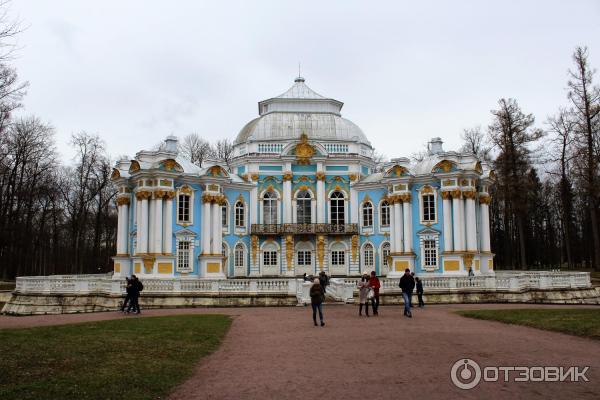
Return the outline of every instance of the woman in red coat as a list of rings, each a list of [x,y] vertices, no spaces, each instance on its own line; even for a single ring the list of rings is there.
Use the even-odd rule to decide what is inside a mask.
[[[376,317],[378,315],[379,299],[379,290],[381,286],[380,281],[377,277],[375,271],[371,271],[371,276],[369,282],[369,286],[373,291],[373,296],[371,299],[373,311],[373,313]]]

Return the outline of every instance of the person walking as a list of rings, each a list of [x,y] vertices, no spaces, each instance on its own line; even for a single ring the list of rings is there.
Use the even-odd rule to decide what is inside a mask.
[[[371,299],[372,304],[373,314],[374,316],[378,316],[379,298],[379,291],[381,286],[380,281],[376,275],[376,271],[372,271],[371,276],[369,282],[369,286],[373,292],[373,295]]]
[[[469,286],[472,286],[472,282],[473,278],[475,275],[473,270],[470,266],[468,272]]]
[[[136,275],[132,275],[131,280],[132,280],[131,299],[127,312],[129,313],[132,309],[136,314],[140,314],[141,312],[139,304],[139,300],[140,292],[144,289],[142,282],[138,279]]]
[[[131,302],[132,296],[132,278],[127,277],[125,278],[126,282],[126,296],[124,300],[120,311],[125,314],[125,309],[130,302]]]
[[[410,269],[405,269],[405,274],[401,277],[400,281],[399,286],[402,290],[402,292],[404,303],[404,315],[412,319],[411,306],[411,301],[412,293],[414,289],[415,285],[415,281],[410,272]]]
[[[323,327],[325,324],[323,320],[323,306],[324,296],[322,288],[319,279],[315,278],[309,292],[311,299],[312,313],[313,321],[315,326],[318,326],[316,318],[316,313],[318,309],[320,320],[320,325]]]
[[[325,272],[326,271],[321,271],[319,275],[319,280],[324,294],[326,291],[326,289],[329,284],[329,278]]]
[[[367,272],[364,271],[358,286],[359,290],[359,316],[362,316],[362,310],[364,305],[365,309],[366,317],[369,317],[369,312],[368,297],[370,289],[369,284],[369,278]]]
[[[424,307],[423,296],[423,285],[422,280],[418,277],[416,277],[416,289],[418,297],[418,305],[420,308]]]

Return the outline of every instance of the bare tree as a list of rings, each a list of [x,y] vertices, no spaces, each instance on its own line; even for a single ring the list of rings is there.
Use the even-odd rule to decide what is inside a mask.
[[[197,166],[202,167],[203,162],[208,158],[212,156],[214,152],[209,142],[202,138],[196,133],[191,133],[183,138],[183,141],[179,145],[179,150],[183,157],[184,157]]]
[[[473,154],[481,160],[490,161],[491,159],[491,147],[485,135],[480,126],[477,126],[472,128],[464,129],[461,137],[463,140],[463,146],[458,150],[461,152]]]
[[[223,140],[218,140],[215,144],[213,148],[214,155],[217,160],[226,166],[227,170],[231,173],[231,162],[233,155],[233,145],[231,141],[227,139],[221,139]]]

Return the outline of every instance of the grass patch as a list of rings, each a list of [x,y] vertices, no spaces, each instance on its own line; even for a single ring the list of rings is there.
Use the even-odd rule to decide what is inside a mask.
[[[0,330],[0,399],[6,400],[15,399],[158,399],[165,398],[172,388],[189,377],[197,360],[216,350],[232,322],[229,317],[221,315],[185,315],[183,316],[129,318],[117,320],[38,328]]]
[[[600,309],[501,309],[497,310],[480,310],[458,311],[457,313],[463,316],[472,318],[498,321],[506,323],[522,325],[547,330],[560,332],[593,339],[600,340]]]

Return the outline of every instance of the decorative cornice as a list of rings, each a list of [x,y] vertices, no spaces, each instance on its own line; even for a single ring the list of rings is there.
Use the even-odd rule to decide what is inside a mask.
[[[221,205],[225,204],[226,202],[225,196],[221,194],[216,194],[204,193],[202,197],[203,204],[204,203],[211,203],[211,204],[215,203]]]
[[[148,199],[152,197],[152,192],[147,190],[143,190],[136,192],[135,197],[136,195],[137,200],[139,200]]]

